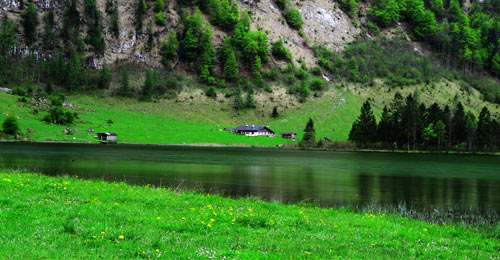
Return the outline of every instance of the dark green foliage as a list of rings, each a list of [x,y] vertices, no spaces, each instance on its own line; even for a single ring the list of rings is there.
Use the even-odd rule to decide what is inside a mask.
[[[14,136],[20,132],[20,130],[18,122],[16,118],[12,116],[10,116],[6,118],[2,124],[2,129],[5,134]]]
[[[177,39],[177,35],[175,32],[171,32],[168,37],[167,41],[162,41],[161,43],[161,47],[162,61],[163,65],[170,69],[172,65],[172,59],[177,58],[178,54],[179,43]]]
[[[66,2],[63,14],[63,27],[61,33],[62,38],[66,41],[72,43],[76,46],[76,40],[79,34],[80,20],[80,14],[77,8],[75,0],[70,0]]]
[[[359,4],[357,0],[340,0],[340,5],[342,10],[346,12],[350,17],[356,17],[359,8]]]
[[[212,73],[212,71],[215,65],[214,65],[216,58],[216,53],[212,43],[212,32],[210,28],[207,28],[204,32],[200,40],[199,47],[200,61],[201,68],[207,67],[206,68],[208,69],[209,73]]]
[[[145,0],[137,0],[136,13],[136,29],[139,34],[142,31],[144,18],[147,9],[147,5]]]
[[[286,47],[284,47],[283,42],[282,40],[279,40],[273,43],[272,42],[271,51],[272,53],[275,58],[288,61],[291,62],[293,58],[292,55]]]
[[[110,23],[109,28],[110,30],[113,34],[115,38],[118,38],[119,36],[120,26],[119,21],[119,17],[118,4],[117,0],[111,3],[113,3],[110,15]]]
[[[401,9],[400,5],[397,0],[375,0],[372,9],[370,10],[370,14],[372,18],[379,26],[384,27],[388,27],[393,25],[400,20],[400,15]]]
[[[162,0],[156,0],[154,3],[154,7],[157,12],[161,12],[165,11],[165,6],[166,8],[165,2]]]
[[[55,21],[54,12],[51,8],[43,17],[44,25],[43,43],[43,47],[47,50],[51,50],[55,47],[56,41],[55,37],[56,37],[54,30],[55,25]]]
[[[315,78],[312,79],[310,85],[310,89],[316,91],[322,90],[324,87],[324,82],[320,79],[315,77]]]
[[[322,70],[320,66],[316,66],[312,69],[312,73],[317,76],[321,76],[323,74]]]
[[[2,19],[0,29],[0,47],[1,55],[5,57],[7,57],[8,52],[16,45],[17,41],[14,36],[15,36],[15,26],[12,20],[8,19],[6,17]]]
[[[126,68],[122,70],[121,74],[121,78],[120,87],[118,90],[118,95],[123,96],[131,96],[132,92],[132,88],[130,84],[129,75],[129,73],[127,69]]]
[[[233,81],[233,80],[237,79],[239,71],[238,68],[238,63],[237,63],[234,51],[231,51],[229,54],[225,63],[224,66],[223,74],[225,79],[229,81]]]
[[[285,11],[283,15],[284,15],[285,19],[289,25],[293,28],[297,30],[300,30],[302,26],[303,23],[301,15],[299,11],[295,8],[290,8]]]
[[[427,58],[416,55],[411,44],[405,40],[390,40],[381,42],[371,41],[359,41],[347,46],[343,53],[336,53],[319,47],[315,51],[316,55],[319,59],[319,64],[327,71],[333,74],[341,76],[351,81],[355,82],[368,83],[375,77],[384,78],[389,85],[396,86],[412,85],[430,81],[436,78],[444,76],[443,70],[439,65]]]
[[[229,31],[233,29],[238,21],[239,15],[239,9],[238,5],[236,1],[226,0],[208,0],[206,6],[200,3],[200,8],[205,11],[210,15],[210,20],[211,24],[216,25],[220,27],[224,30]]]
[[[272,118],[278,118],[279,116],[279,114],[277,106],[275,106],[274,108],[273,106],[272,115],[271,113]]]
[[[377,132],[377,124],[371,108],[370,102],[367,100],[363,105],[361,109],[361,113],[357,120],[353,124],[352,128],[349,134],[349,140],[354,142],[359,145],[363,146],[370,143],[375,142],[377,135],[376,130]]]
[[[279,8],[282,10],[285,10],[286,9],[288,4],[289,4],[289,0],[274,0],[274,1],[278,7]]]
[[[97,87],[100,89],[108,89],[110,85],[112,77],[109,69],[106,64],[103,64],[103,66],[101,70],[100,70],[98,74]]]
[[[33,2],[29,2],[26,10],[22,16],[22,23],[24,30],[25,39],[27,44],[30,45],[34,43],[36,39],[36,30],[39,23],[37,9],[36,11],[36,7]]]
[[[50,103],[49,113],[43,117],[42,121],[49,123],[64,125],[72,124],[77,114],[73,112],[69,111],[65,111],[62,106],[66,98],[64,94],[59,93],[49,97]]]
[[[241,110],[245,108],[245,105],[242,98],[242,93],[241,88],[238,88],[235,94],[234,95],[234,103],[233,107],[237,110]]]
[[[85,19],[87,23],[88,28],[86,41],[92,46],[95,53],[99,55],[103,55],[105,50],[105,43],[104,39],[102,35],[101,12],[98,10],[94,0],[85,0],[84,8],[85,14]]]
[[[492,142],[495,138],[495,128],[494,122],[491,118],[491,114],[487,107],[483,107],[479,116],[477,127],[477,145],[480,150],[490,150]]]
[[[217,95],[215,87],[212,86],[210,87],[207,89],[206,88],[205,94],[206,96],[211,97],[216,97]]]
[[[151,20],[148,24],[147,33],[147,37],[148,35],[146,46],[145,45],[145,50],[148,52],[152,51],[154,47],[154,39],[153,28],[153,24]]]
[[[146,72],[146,75],[145,82],[142,88],[140,99],[142,101],[147,101],[151,100],[154,88],[155,88],[156,84],[156,75],[153,70],[148,69]]]
[[[253,92],[252,88],[249,88],[248,92],[247,90],[247,95],[245,105],[246,108],[250,108],[251,109],[256,107],[256,104],[253,96]]]
[[[155,20],[157,25],[165,25],[165,17],[163,11],[158,12],[155,16]]]
[[[315,135],[314,122],[311,117],[309,119],[304,130],[304,135],[302,141],[302,146],[307,147],[312,147],[315,143]]]
[[[74,53],[68,65],[67,70],[67,79],[68,81],[66,82],[68,90],[72,92],[82,85],[83,75],[83,68],[81,64],[79,55],[76,53]]]
[[[466,115],[464,109],[464,108],[461,102],[459,102],[456,107],[455,112],[453,118],[453,132],[455,137],[455,141],[457,145],[465,141],[466,137]]]

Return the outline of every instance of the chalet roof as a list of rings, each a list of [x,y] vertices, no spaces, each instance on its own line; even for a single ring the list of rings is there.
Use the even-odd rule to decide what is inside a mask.
[[[96,133],[99,135],[113,136],[117,136],[117,134],[115,133],[110,133],[107,132],[103,133]]]
[[[240,131],[257,131],[266,130],[272,133],[274,133],[274,131],[273,131],[267,127],[263,126],[239,126],[234,129],[235,132]]]

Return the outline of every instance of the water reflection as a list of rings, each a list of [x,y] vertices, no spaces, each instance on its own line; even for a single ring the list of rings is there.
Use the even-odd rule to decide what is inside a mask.
[[[315,202],[324,206],[343,205],[362,205],[374,202],[384,204],[396,205],[403,202],[417,207],[425,207],[431,205],[444,208],[457,207],[464,209],[491,209],[500,210],[500,177],[497,172],[500,165],[500,157],[461,157],[426,155],[422,156],[354,153],[335,153],[271,150],[267,149],[139,146],[113,146],[58,144],[24,144],[0,143],[0,167],[19,168],[38,171],[50,175],[76,175],[86,178],[97,178],[112,181],[123,181],[139,185],[148,184],[221,193],[232,197],[255,196],[268,200],[287,202]]]

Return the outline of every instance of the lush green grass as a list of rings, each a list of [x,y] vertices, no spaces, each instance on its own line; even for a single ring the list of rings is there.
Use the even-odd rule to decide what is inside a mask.
[[[391,215],[358,214],[346,209],[324,209],[306,205],[284,205],[277,203],[262,202],[255,199],[232,199],[189,192],[176,193],[168,189],[132,186],[121,183],[107,183],[100,181],[89,181],[63,177],[49,177],[31,174],[18,174],[3,170],[0,177],[0,255],[15,259],[94,259],[98,258],[111,259],[140,258],[185,259],[189,257],[196,259],[288,259],[292,258],[337,259],[497,259],[500,252],[499,227],[477,227],[453,225],[440,226]]]
[[[436,101],[442,106],[449,104],[454,107],[455,97],[464,103],[466,110],[472,110],[477,116],[483,105],[487,105],[495,116],[500,110],[498,106],[482,101],[480,93],[473,89],[466,93],[458,84],[446,81],[434,82],[432,86],[409,86],[402,88],[391,88],[378,81],[371,87],[349,84],[344,88],[331,88],[317,97],[310,97],[306,103],[297,102],[296,98],[282,93],[278,87],[273,93],[256,93],[259,104],[256,109],[236,112],[232,108],[232,98],[223,98],[221,92],[216,99],[205,97],[202,91],[197,89],[186,89],[175,99],[168,100],[164,99],[154,102],[140,102],[135,99],[78,95],[68,97],[68,102],[75,105],[80,118],[76,122],[77,131],[74,136],[67,136],[61,131],[67,127],[40,122],[45,112],[34,115],[29,107],[22,107],[16,96],[0,93],[0,121],[4,121],[6,114],[19,116],[22,134],[35,141],[43,141],[47,140],[89,142],[96,142],[95,133],[87,133],[86,128],[92,128],[97,132],[117,132],[119,142],[157,144],[199,144],[273,146],[291,142],[280,138],[262,138],[238,136],[222,131],[225,127],[230,128],[247,123],[268,126],[278,134],[282,132],[297,132],[300,140],[306,123],[310,117],[314,119],[317,139],[327,137],[335,141],[346,141],[353,122],[357,118],[362,103],[368,98],[373,99],[373,107],[375,114],[379,116],[384,105],[390,104],[395,92],[399,91],[405,96],[418,90],[421,101],[429,105]],[[276,119],[271,118],[271,111],[275,105],[279,106],[280,117]],[[35,133],[28,133],[27,128],[33,129]],[[107,120],[112,120],[114,124],[108,124]]]

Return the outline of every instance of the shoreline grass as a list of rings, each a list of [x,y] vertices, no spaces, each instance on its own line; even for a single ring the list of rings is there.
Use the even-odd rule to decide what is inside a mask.
[[[186,192],[177,193],[169,189],[133,186],[122,183],[108,183],[97,180],[81,180],[76,177],[50,177],[34,174],[23,174],[3,169],[0,174],[0,255],[13,259],[47,258],[52,259],[112,259],[135,258],[184,259],[188,258],[201,259],[213,258],[220,259],[377,259],[497,259],[500,252],[499,226],[483,227],[459,225],[437,225],[389,214],[357,213],[347,209],[324,209],[309,205],[285,205],[274,202],[264,202],[250,198],[236,200],[215,195]]]

